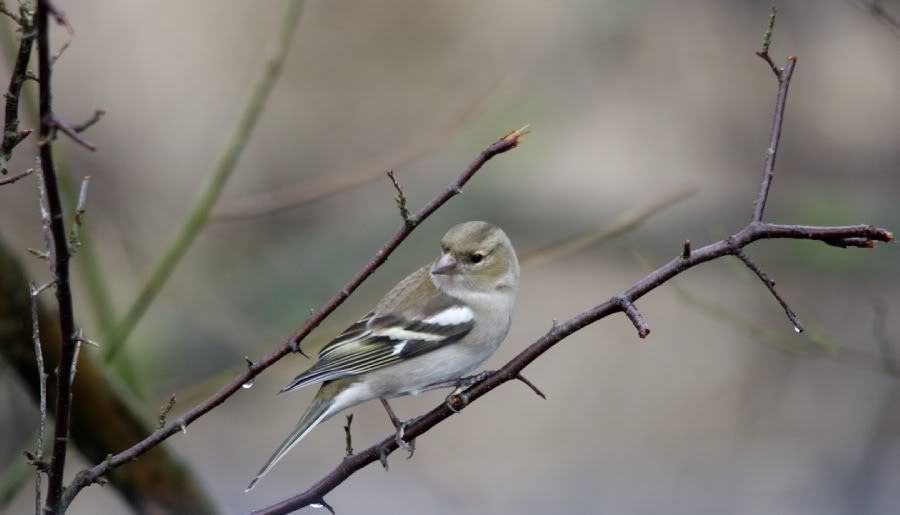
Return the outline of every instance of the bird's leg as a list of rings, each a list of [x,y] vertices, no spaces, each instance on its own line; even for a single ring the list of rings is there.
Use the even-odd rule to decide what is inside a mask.
[[[381,402],[385,409],[396,431],[395,441],[399,447],[409,452],[407,459],[410,459],[413,455],[415,451],[415,439],[408,442],[404,440],[404,433],[407,426],[416,419],[412,419],[409,421],[401,421],[396,415],[386,399],[381,399]],[[386,465],[386,460],[382,460],[382,464]]]

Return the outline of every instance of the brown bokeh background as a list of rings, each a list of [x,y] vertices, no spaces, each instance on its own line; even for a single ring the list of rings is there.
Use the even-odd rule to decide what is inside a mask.
[[[722,237],[746,223],[756,194],[775,95],[775,80],[755,54],[771,4],[761,1],[506,1],[308,2],[281,79],[219,205],[226,209],[270,192],[394,168],[416,208],[457,175],[479,150],[507,131],[530,122],[533,132],[519,149],[497,158],[416,233],[308,343],[317,346],[354,319],[409,270],[431,258],[442,232],[459,221],[484,218],[504,227],[521,252],[610,221],[634,205],[688,185],[699,192],[625,236],[525,271],[511,336],[489,365],[496,368],[560,319],[612,296],[678,252],[684,238],[698,245]],[[806,242],[756,243],[748,252],[771,275],[809,330],[798,336],[760,283],[734,262],[703,264],[638,303],[654,332],[642,342],[624,316],[609,318],[564,341],[525,372],[550,398],[544,401],[512,382],[421,438],[412,461],[393,455],[390,473],[369,466],[327,497],[339,513],[542,513],[797,514],[893,513],[900,499],[900,388],[879,350],[878,336],[900,348],[900,278],[896,245],[844,250]],[[77,35],[55,69],[57,112],[75,122],[101,107],[108,115],[87,134],[100,150],[91,154],[63,139],[58,145],[74,175],[92,175],[87,221],[120,316],[198,193],[240,112],[283,13],[283,1],[64,2]],[[180,399],[175,413],[197,403],[252,358],[275,348],[360,267],[401,222],[386,178],[304,207],[250,220],[213,223],[202,233],[128,343],[126,362],[109,372],[143,391],[142,409],[150,420],[173,391]],[[799,55],[767,220],[815,224],[870,223],[900,229],[900,35],[847,0],[804,1],[781,5],[772,56]],[[250,495],[242,489],[302,412],[314,391],[276,398],[273,393],[310,362],[299,356],[286,359],[168,444],[192,467],[224,513],[238,513],[296,493],[332,469],[343,453],[342,416],[313,431]],[[37,411],[7,368],[0,383],[0,461],[19,460],[37,424]],[[22,253],[43,243],[32,178],[0,189],[0,235]],[[376,402],[353,409],[355,446],[366,446],[389,433],[390,425]],[[116,513],[126,509],[112,490],[91,486],[72,505],[71,514]],[[410,418],[443,400],[439,393],[396,402],[400,415]],[[96,326],[76,274],[76,310],[89,335]],[[9,508],[13,514],[30,510],[33,491],[26,485]],[[11,169],[27,167],[34,149],[22,145]],[[25,259],[35,277],[47,277],[43,261]],[[70,474],[86,464],[73,453]]]

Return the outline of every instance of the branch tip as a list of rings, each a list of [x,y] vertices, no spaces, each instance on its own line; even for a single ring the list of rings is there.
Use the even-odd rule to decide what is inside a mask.
[[[632,323],[637,331],[640,338],[646,338],[650,333],[650,329],[635,305],[630,299],[625,296],[619,296],[614,299],[615,303],[620,309],[629,319]]]
[[[739,249],[733,254],[739,259],[759,278],[782,307],[787,317],[792,324],[796,333],[802,333],[804,329],[802,324],[796,315],[787,303],[775,288],[775,282],[747,256],[743,249]]]
[[[343,428],[345,433],[345,454],[348,458],[353,455],[352,438],[351,431],[351,427],[353,419],[353,414],[351,413],[346,416],[346,423]]]
[[[518,380],[526,385],[537,395],[543,399],[548,400],[545,394],[529,380],[519,373],[514,376],[514,379]]]
[[[397,205],[404,223],[408,227],[412,226],[416,223],[412,219],[407,204],[407,200],[402,187],[396,178],[393,170],[388,170],[387,175],[391,181],[393,186],[397,193],[394,199]]]
[[[689,259],[691,255],[691,241],[689,240],[684,240],[683,245],[681,256],[682,259]]]

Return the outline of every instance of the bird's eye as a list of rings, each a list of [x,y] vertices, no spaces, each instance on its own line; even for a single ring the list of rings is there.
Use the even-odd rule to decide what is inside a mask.
[[[480,263],[484,258],[485,257],[483,253],[477,252],[470,255],[469,259],[471,263],[476,264]]]

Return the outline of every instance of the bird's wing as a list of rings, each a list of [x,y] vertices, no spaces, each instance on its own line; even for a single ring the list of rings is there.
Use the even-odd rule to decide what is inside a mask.
[[[357,375],[390,366],[400,361],[424,354],[458,341],[472,330],[475,318],[472,310],[457,300],[439,291],[430,280],[427,268],[423,268],[402,281],[382,299],[377,308],[349,327],[321,350],[315,365],[291,381],[280,393],[296,389],[312,383]]]

